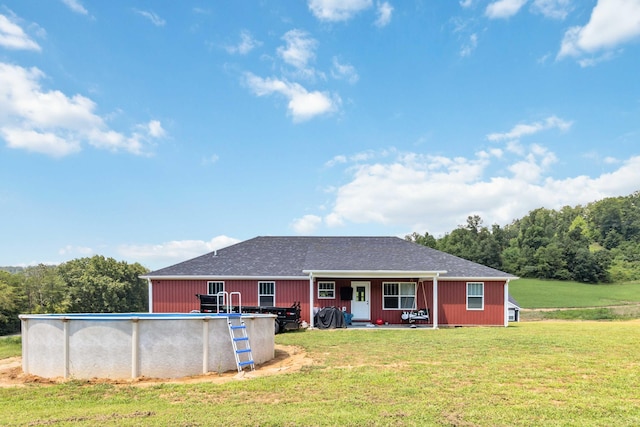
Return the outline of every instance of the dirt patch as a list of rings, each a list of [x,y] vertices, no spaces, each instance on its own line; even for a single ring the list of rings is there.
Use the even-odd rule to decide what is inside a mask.
[[[274,359],[257,367],[255,371],[246,371],[239,373],[232,371],[220,374],[216,373],[210,373],[203,375],[172,379],[147,378],[143,377],[127,380],[94,379],[88,380],[79,380],[88,384],[108,384],[142,386],[150,386],[162,383],[174,383],[178,384],[191,383],[222,383],[233,381],[244,380],[299,371],[305,366],[310,366],[313,362],[300,347],[276,345]],[[32,375],[25,375],[22,371],[22,362],[20,356],[0,360],[0,387],[19,387],[28,384],[51,385],[65,382],[64,378],[44,378]]]

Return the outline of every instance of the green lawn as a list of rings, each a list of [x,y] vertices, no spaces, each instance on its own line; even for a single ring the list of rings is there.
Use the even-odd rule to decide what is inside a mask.
[[[519,279],[509,283],[509,292],[519,303],[522,308],[548,308],[571,307],[575,308],[608,306],[615,305],[640,304],[640,283],[608,284],[600,284],[596,285],[573,282],[533,279]]]
[[[0,425],[15,426],[51,425],[152,426],[264,425],[269,426],[403,426],[548,426],[640,426],[640,321],[612,322],[523,322],[506,328],[458,328],[434,330],[424,329],[310,331],[277,335],[277,343],[302,347],[314,361],[313,365],[297,372],[221,384],[164,384],[141,387],[128,385],[88,384],[76,381],[57,385],[28,385],[24,387],[0,388]]]
[[[14,356],[19,356],[21,353],[21,337],[17,336],[9,336],[7,337],[0,337],[0,359],[2,359]]]

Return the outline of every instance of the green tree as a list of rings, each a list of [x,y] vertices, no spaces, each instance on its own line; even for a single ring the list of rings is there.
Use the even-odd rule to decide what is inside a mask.
[[[482,225],[482,220],[478,215],[468,216],[466,223],[437,239],[427,233],[423,236],[417,233],[406,236],[406,239],[447,252],[466,259],[506,271],[519,276],[581,281],[590,283],[640,279],[640,190],[629,196],[603,199],[584,206],[565,206],[558,210],[542,208],[535,209],[504,227],[493,225],[490,230]]]
[[[414,233],[405,236],[405,240],[419,244],[427,247],[436,248],[437,243],[436,238],[427,232],[422,235],[416,232],[412,232]]]
[[[138,312],[148,310],[148,299],[147,282],[139,277],[148,271],[138,263],[130,264],[101,256],[72,260],[59,266],[60,275],[67,287],[70,303],[69,312],[92,312],[96,313],[119,312]]]
[[[57,313],[66,312],[69,304],[65,284],[61,279],[58,273],[58,266],[40,264],[39,265],[26,268],[22,274],[23,278],[23,288],[26,301],[25,307],[28,312],[33,313]]]
[[[18,316],[22,308],[22,304],[23,300],[20,295],[19,286],[21,282],[20,278],[16,275],[4,271],[0,271],[0,335],[10,334],[19,331],[19,326],[20,322]]]

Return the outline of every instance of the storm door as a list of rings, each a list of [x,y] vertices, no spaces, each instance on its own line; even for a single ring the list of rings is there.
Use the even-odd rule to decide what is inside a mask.
[[[351,302],[351,312],[353,315],[353,320],[370,320],[370,282],[358,281],[350,282],[353,290],[353,298]]]

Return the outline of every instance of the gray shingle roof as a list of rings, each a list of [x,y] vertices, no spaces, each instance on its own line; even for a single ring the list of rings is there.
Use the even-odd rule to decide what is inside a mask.
[[[440,277],[481,278],[516,278],[510,274],[491,268],[439,251],[395,237],[321,237],[309,236],[269,237],[261,236],[152,272],[144,276],[153,278],[190,276],[241,277],[298,277],[307,276],[306,271],[419,271],[424,272],[447,271]]]

